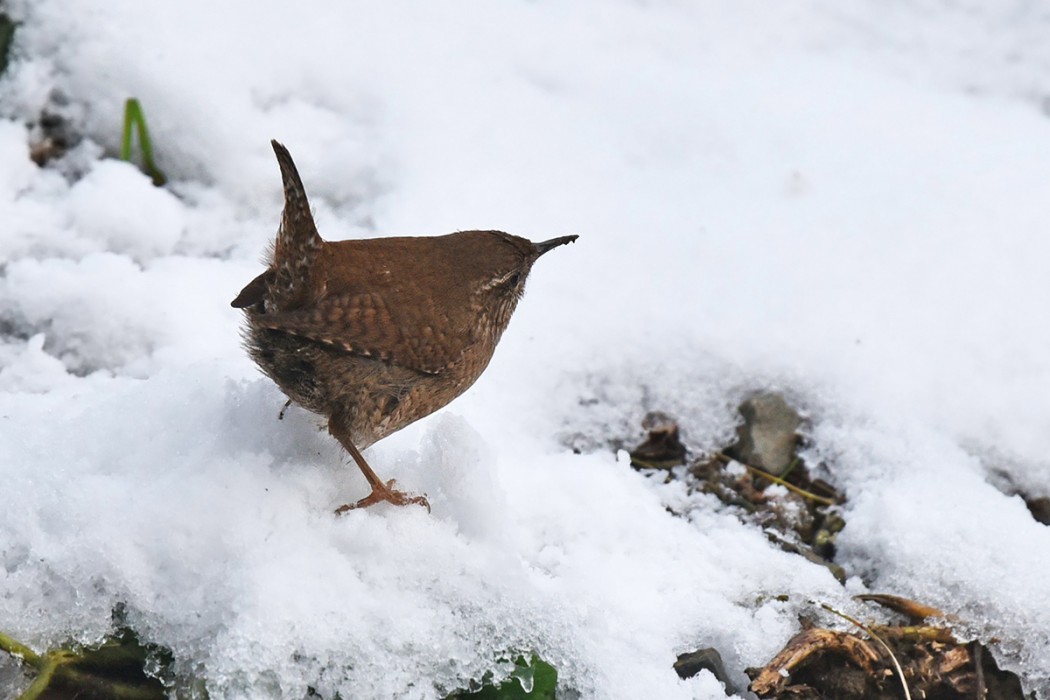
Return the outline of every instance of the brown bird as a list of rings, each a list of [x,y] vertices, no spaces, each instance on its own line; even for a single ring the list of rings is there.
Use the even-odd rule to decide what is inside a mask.
[[[250,282],[230,305],[246,310],[245,347],[258,366],[297,404],[328,419],[328,429],[354,459],[373,490],[366,498],[339,508],[336,513],[385,501],[398,505],[419,504],[430,508],[424,496],[410,496],[378,478],[360,452],[371,444],[448,404],[473,384],[487,366],[524,289],[525,281],[535,261],[548,250],[576,240],[575,234],[537,243],[501,231],[465,231],[437,237],[401,237],[325,242],[316,229],[301,179],[286,147],[272,141],[283,178],[285,204],[267,270]]]

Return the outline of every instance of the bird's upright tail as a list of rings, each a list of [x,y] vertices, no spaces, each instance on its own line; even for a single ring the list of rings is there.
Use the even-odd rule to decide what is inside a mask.
[[[281,170],[285,198],[281,221],[274,246],[271,265],[274,275],[268,291],[269,300],[277,310],[286,311],[294,309],[310,300],[313,292],[311,282],[318,278],[316,268],[320,260],[320,253],[323,243],[313,219],[304,186],[290,153],[282,144],[273,139],[272,145]]]

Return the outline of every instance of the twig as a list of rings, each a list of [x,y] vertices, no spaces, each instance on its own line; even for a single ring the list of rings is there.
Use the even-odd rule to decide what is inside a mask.
[[[21,658],[26,663],[35,668],[39,668],[43,665],[44,661],[42,657],[27,646],[0,632],[0,650]]]
[[[885,650],[893,663],[903,688],[906,700],[911,700],[911,696],[903,670],[889,645],[877,634],[868,626],[856,619],[831,607],[824,603],[820,603],[822,608],[850,622],[868,634],[880,644]]]
[[[794,469],[801,463],[801,459],[797,456],[792,458],[792,459],[787,468],[783,472],[780,476],[783,478],[787,478]]]
[[[38,700],[44,692],[48,690],[54,676],[60,665],[68,660],[68,657],[60,654],[50,654],[42,659],[42,665],[39,669],[39,674],[32,684],[19,696],[17,700]]]
[[[721,452],[718,452],[714,455],[723,462],[736,461],[749,470],[775,483],[779,484],[801,496],[825,505],[832,506],[837,503],[832,499],[815,494],[790,483],[783,479],[761,469],[734,459]]]
[[[982,652],[982,647],[979,641],[975,639],[972,643],[972,656],[975,667],[976,684],[975,693],[976,700],[986,700],[987,696],[987,689],[984,676]]]

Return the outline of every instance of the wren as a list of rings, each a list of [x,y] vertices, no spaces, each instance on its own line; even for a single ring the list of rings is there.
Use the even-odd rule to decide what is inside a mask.
[[[524,290],[525,281],[535,261],[551,249],[576,240],[575,234],[537,243],[500,231],[464,231],[436,237],[396,237],[325,242],[317,231],[303,184],[287,148],[272,140],[283,179],[284,208],[267,269],[246,285],[230,305],[245,310],[244,344],[251,357],[294,403],[327,418],[328,430],[350,454],[372,488],[368,496],[337,509],[337,513],[385,501],[396,505],[419,504],[429,508],[426,498],[396,490],[394,481],[380,480],[360,452],[386,436],[443,407],[470,387],[486,368]]]

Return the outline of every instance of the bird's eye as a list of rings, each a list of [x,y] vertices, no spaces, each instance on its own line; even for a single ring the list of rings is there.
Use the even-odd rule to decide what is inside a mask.
[[[524,279],[524,274],[519,270],[512,270],[492,279],[485,287],[489,289],[514,290],[518,290]]]

